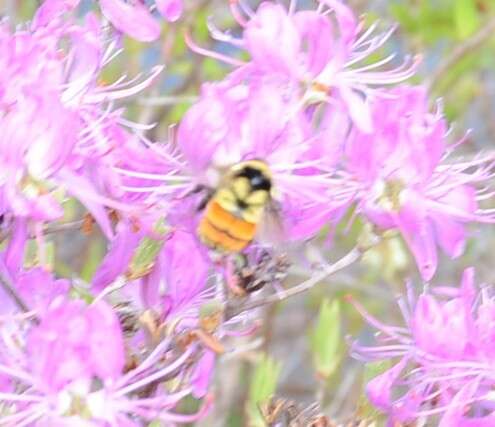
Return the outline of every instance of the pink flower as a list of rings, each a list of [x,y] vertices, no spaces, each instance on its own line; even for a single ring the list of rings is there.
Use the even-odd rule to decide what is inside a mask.
[[[193,345],[180,352],[173,348],[171,338],[166,338],[151,351],[136,350],[138,365],[124,373],[125,355],[124,340],[118,319],[110,306],[100,300],[87,305],[81,301],[70,301],[59,297],[41,317],[39,324],[30,326],[26,335],[26,327],[13,320],[2,327],[2,340],[0,344],[0,382],[3,407],[6,411],[2,417],[2,425],[10,427],[25,425],[50,426],[82,425],[103,427],[109,425],[130,426],[134,427],[147,425],[153,420],[159,420],[167,424],[192,422],[202,417],[208,409],[210,398],[206,399],[204,407],[197,414],[185,415],[170,412],[180,400],[192,392],[192,387],[187,384],[188,361],[197,347]],[[145,391],[150,384],[159,384],[166,378],[180,377],[173,392],[161,386]]]
[[[122,130],[122,111],[111,111],[112,100],[132,95],[149,85],[161,68],[154,69],[150,78],[130,85],[124,82],[103,87],[98,83],[100,71],[114,55],[115,43],[110,39],[109,46],[104,41],[105,37],[95,16],[89,14],[83,26],[76,26],[69,17],[62,19],[62,13],[71,7],[64,2],[46,2],[36,15],[31,29],[12,32],[4,22],[0,28],[0,64],[2,71],[0,78],[0,103],[2,134],[0,141],[0,215],[7,213],[40,221],[59,219],[63,212],[58,201],[54,196],[55,190],[65,189],[84,204],[97,220],[106,234],[110,236],[112,232],[103,205],[126,210],[127,206],[114,202],[91,175],[96,168],[104,166],[107,173],[100,172],[100,178],[106,178],[120,160],[109,154],[118,145],[129,144],[130,135]],[[134,151],[146,149],[134,140]]]
[[[355,354],[367,360],[401,359],[393,367],[371,380],[367,386],[368,395],[373,404],[389,415],[391,421],[407,422],[420,418],[440,419],[438,425],[447,427],[480,426],[489,425],[494,419],[492,390],[495,383],[493,360],[495,348],[493,338],[495,331],[495,301],[491,287],[483,288],[478,294],[474,286],[474,270],[466,269],[460,289],[445,287],[432,288],[420,296],[416,302],[410,299],[409,304],[401,300],[400,305],[406,320],[406,328],[385,325],[366,313],[359,304],[353,303],[371,324],[380,331],[376,347],[354,345]]]
[[[223,279],[221,272],[214,272],[214,267],[205,249],[199,243],[194,235],[185,231],[175,230],[168,234],[148,273],[139,279],[128,282],[122,292],[132,302],[138,317],[151,312],[157,314],[157,321],[164,325],[174,325],[175,336],[188,335],[202,329],[202,311],[213,304],[212,316],[219,316],[218,323],[212,332],[217,343],[223,336],[237,334],[230,328],[240,322],[245,329],[246,317],[232,319],[226,326],[220,322],[225,301],[219,295],[215,298],[215,289],[210,284],[216,281],[220,284]],[[123,229],[124,224],[119,224],[121,231],[117,236],[110,250],[95,276],[96,283],[100,288],[102,283],[113,281],[128,268],[130,256],[134,254],[143,234]],[[207,393],[213,371],[215,353],[205,345],[205,350],[197,348],[198,362],[191,374],[190,383],[193,395],[197,398],[203,398]],[[134,348],[146,345],[150,338],[144,334],[137,334],[131,343]]]
[[[102,302],[97,303],[87,306],[81,300],[68,302],[58,298],[51,306],[38,326],[34,327],[28,336],[27,345],[29,364],[32,374],[40,380],[40,386],[50,392],[56,392],[77,381],[90,381],[94,376],[103,380],[113,380],[121,374],[124,364],[123,339],[118,319],[109,306]]]
[[[427,94],[423,88],[403,86],[390,90],[385,98],[377,98],[371,105],[372,116],[375,124],[375,132],[370,134],[354,129],[349,138],[346,148],[348,173],[342,178],[355,188],[358,210],[370,220],[385,229],[395,228],[399,230],[413,253],[423,278],[427,280],[432,279],[437,267],[437,243],[452,259],[463,253],[466,239],[465,224],[469,222],[494,222],[493,213],[478,208],[478,202],[485,197],[484,192],[475,188],[490,180],[493,158],[476,158],[472,161],[458,162],[448,159],[454,148],[447,147],[447,125],[440,112],[432,113],[428,111]]]
[[[205,250],[191,233],[177,230],[161,235],[150,229],[135,230],[133,225],[121,220],[117,227],[117,233],[112,242],[110,248],[96,272],[92,282],[93,290],[97,293],[120,278],[123,283],[127,280],[126,275],[133,272],[129,270],[132,259],[146,241],[151,238],[159,245],[157,255],[149,261],[149,265],[143,266],[143,275],[132,279],[127,287],[139,289],[139,293],[132,292],[132,299],[139,298],[143,310],[151,308],[161,314],[163,319],[172,317],[176,319],[183,317],[197,318],[200,305],[204,302],[211,292],[205,291],[210,269],[212,265]]]
[[[159,23],[153,17],[146,6],[139,1],[127,3],[122,0],[100,0],[100,6],[103,13],[112,24],[119,30],[138,40],[146,42],[153,41],[159,38],[161,30]],[[173,22],[180,18],[183,10],[183,4],[182,0],[155,0],[156,7],[162,16],[168,21]]]
[[[244,28],[243,37],[239,40],[212,27],[212,35],[219,40],[247,50],[251,57],[251,62],[245,64],[237,60],[212,52],[208,52],[196,46],[189,40],[191,48],[197,51],[239,66],[249,68],[253,76],[268,75],[285,82],[292,81],[298,84],[301,104],[326,103],[333,105],[338,104],[345,109],[359,128],[370,133],[373,127],[369,106],[370,100],[381,94],[376,88],[385,85],[391,85],[405,80],[413,75],[418,61],[411,62],[407,60],[404,64],[386,71],[380,71],[380,68],[393,60],[394,54],[373,63],[359,66],[372,54],[384,45],[393,31],[380,35],[373,35],[376,29],[376,24],[365,30],[358,22],[351,9],[338,0],[319,0],[317,10],[306,10],[296,11],[296,1],[292,2],[288,10],[278,2],[263,1],[255,12],[251,11],[242,0],[231,2],[231,9],[238,23]]]

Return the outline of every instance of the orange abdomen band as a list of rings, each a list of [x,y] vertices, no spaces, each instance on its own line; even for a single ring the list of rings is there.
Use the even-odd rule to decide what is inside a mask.
[[[198,227],[198,233],[203,242],[209,246],[218,250],[230,252],[237,252],[243,249],[253,240],[256,230],[256,224],[245,221],[237,217],[224,209],[217,202],[213,201],[208,204],[205,213]]]

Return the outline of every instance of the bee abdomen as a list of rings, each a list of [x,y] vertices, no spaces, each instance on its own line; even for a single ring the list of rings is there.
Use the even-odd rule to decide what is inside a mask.
[[[256,231],[256,224],[249,222],[237,217],[223,208],[217,201],[211,201],[208,205],[205,213],[198,227],[198,233],[202,241],[207,245],[218,250],[230,252],[238,252],[245,248],[254,238]]]

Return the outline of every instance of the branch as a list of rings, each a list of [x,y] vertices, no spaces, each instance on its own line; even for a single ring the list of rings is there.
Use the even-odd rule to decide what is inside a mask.
[[[31,311],[29,308],[17,292],[13,283],[4,275],[0,271],[0,285],[4,290],[12,299],[15,302],[19,309],[25,313],[29,313]]]
[[[45,235],[55,234],[61,232],[77,230],[82,228],[86,220],[82,219],[83,220],[77,220],[63,223],[55,224],[49,224],[42,230],[42,234]],[[0,233],[0,242],[4,241],[9,235],[10,231],[11,230],[7,229]],[[36,233],[30,232],[28,236],[29,239],[33,239],[36,238]]]
[[[77,220],[63,223],[48,225],[46,227],[43,231],[44,236],[45,235],[52,234],[65,231],[76,230],[82,228],[86,220],[82,219],[81,220]]]
[[[436,86],[446,73],[463,59],[470,54],[484,45],[495,33],[495,18],[491,18],[479,31],[456,47],[449,56],[447,56],[444,60],[425,82],[425,83],[429,91]]]
[[[355,247],[347,254],[335,263],[328,266],[320,272],[311,278],[301,283],[286,290],[281,294],[276,294],[265,297],[260,297],[247,302],[239,306],[234,306],[228,302],[225,312],[225,320],[228,320],[240,314],[245,311],[254,309],[263,306],[281,301],[304,292],[310,289],[319,282],[329,276],[345,268],[355,262],[361,257],[363,251],[360,247]]]

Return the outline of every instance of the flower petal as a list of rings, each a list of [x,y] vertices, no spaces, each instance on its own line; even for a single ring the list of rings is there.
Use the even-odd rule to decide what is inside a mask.
[[[97,78],[96,74],[101,66],[102,49],[100,43],[100,23],[94,14],[90,13],[86,18],[84,27],[73,31],[71,34],[73,60],[71,64],[70,72],[68,76],[69,86],[62,96],[64,104],[73,105],[80,102],[80,98],[75,96],[85,94],[91,85]]]
[[[435,274],[437,267],[437,251],[434,238],[434,230],[429,220],[418,203],[410,203],[403,206],[396,217],[396,222],[406,242],[413,254],[423,279],[428,282]]]
[[[334,52],[334,46],[335,42],[333,36],[331,22],[324,16],[314,11],[302,11],[294,14],[294,21],[297,26],[303,43],[307,48],[307,56],[306,54],[304,69],[310,72],[311,75],[315,76],[322,71],[330,60],[331,56]]]
[[[209,350],[205,350],[205,353],[199,361],[192,375],[192,382],[193,388],[192,395],[196,398],[201,398],[205,396],[208,390],[211,379],[213,372],[215,361],[215,353]]]
[[[469,214],[473,214],[478,208],[478,204],[476,198],[476,190],[474,187],[466,185],[460,185],[442,197],[437,200],[446,206],[451,207],[460,213],[465,213],[467,217]]]
[[[200,250],[199,244],[197,240],[192,234],[181,231],[175,231],[167,241],[163,249],[164,253],[163,257],[164,261],[163,270],[166,283],[166,297],[171,302],[171,311],[178,311],[188,307],[196,302],[196,299],[203,289],[206,284],[209,265],[204,255]]]
[[[337,20],[339,24],[340,33],[341,33],[344,44],[348,45],[352,44],[357,34],[358,28],[358,24],[355,16],[353,12],[349,7],[344,4],[339,0],[320,0],[320,2],[324,3],[333,9],[336,15]]]
[[[84,177],[73,173],[69,170],[62,170],[59,174],[58,178],[65,184],[69,192],[81,202],[88,210],[94,218],[96,222],[100,227],[105,236],[110,239],[113,237],[113,230],[106,209],[101,200],[99,200],[98,193],[95,189],[91,181]]]
[[[365,100],[346,85],[339,85],[339,93],[351,117],[358,128],[365,133],[371,133],[374,129],[370,108],[368,102]]]
[[[408,361],[405,357],[400,362],[393,367],[369,381],[366,387],[366,393],[370,401],[378,408],[387,413],[392,408],[392,389]]]
[[[12,228],[12,233],[5,252],[5,266],[8,270],[8,271],[12,276],[16,276],[21,270],[23,266],[26,246],[28,239],[28,225],[25,218],[17,218],[13,221]]]
[[[177,141],[182,153],[187,159],[189,165],[197,175],[204,173],[213,160],[213,156],[220,157],[219,151],[224,152],[227,160],[240,161],[240,157],[230,153],[238,151],[239,133],[239,124],[244,116],[243,103],[246,95],[241,88],[228,82],[224,84],[203,84],[200,99],[185,114],[178,128]]]
[[[33,19],[32,29],[36,29],[47,25],[51,23],[61,15],[66,12],[68,12],[76,8],[80,1],[81,0],[45,0],[38,9]]]
[[[280,72],[288,75],[292,75],[298,71],[299,65],[297,61],[299,57],[300,37],[295,24],[282,5],[267,2],[263,2],[259,7],[254,17],[249,22],[244,32],[244,38],[247,49],[258,67],[273,72]]]
[[[100,0],[100,6],[103,13],[108,20],[119,30],[140,41],[147,42],[153,41],[159,38],[161,30],[159,23],[155,20],[149,12],[146,6],[137,1],[133,6],[120,0]]]
[[[86,311],[86,315],[90,322],[91,332],[87,344],[89,348],[89,353],[91,357],[91,364],[93,372],[101,379],[110,378],[115,379],[121,373],[125,363],[124,343],[123,336],[119,320],[117,316],[110,306],[101,300],[91,304]]]
[[[111,245],[104,258],[98,268],[92,280],[93,289],[97,292],[101,291],[115,280],[119,275],[124,273],[129,264],[143,234],[139,232],[135,232],[130,225],[124,222],[120,222],[117,227],[117,233],[112,240]]]
[[[155,0],[156,5],[158,10],[167,21],[173,22],[179,19],[182,14],[183,10],[183,0]]]
[[[439,422],[438,427],[460,427],[463,425],[462,418],[468,408],[465,403],[465,402],[470,400],[473,396],[479,384],[478,379],[465,385],[450,401],[446,411]]]
[[[434,297],[428,294],[420,296],[415,307],[411,327],[411,331],[416,345],[421,349],[425,351],[435,353],[437,346],[435,339],[437,337],[436,333],[446,327],[443,323],[439,304]]]
[[[455,258],[463,254],[465,248],[466,238],[465,226],[446,215],[436,213],[430,217],[434,223],[435,233],[441,247],[451,258]]]
[[[36,310],[40,313],[44,312],[53,300],[60,296],[66,296],[70,288],[70,281],[62,279],[55,280],[49,272],[39,267],[21,273],[17,279],[16,283],[19,293],[23,299],[31,309]]]

